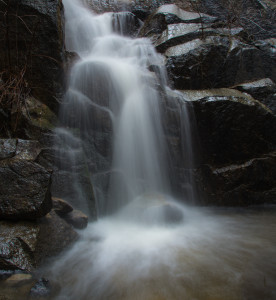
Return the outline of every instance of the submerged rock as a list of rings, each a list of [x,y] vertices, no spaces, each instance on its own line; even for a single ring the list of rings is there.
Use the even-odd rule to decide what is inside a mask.
[[[167,225],[184,222],[184,215],[181,207],[175,202],[168,198],[164,195],[156,193],[149,193],[140,196],[135,199],[131,202],[124,208],[119,213],[122,218],[131,218],[131,220],[135,222],[135,221],[144,223],[145,222],[151,225]]]
[[[31,289],[30,292],[30,299],[40,299],[44,297],[46,297],[46,298],[51,295],[51,286],[49,280],[48,280],[44,278],[40,278]]]

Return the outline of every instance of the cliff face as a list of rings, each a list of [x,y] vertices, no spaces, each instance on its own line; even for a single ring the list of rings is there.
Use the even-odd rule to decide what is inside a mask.
[[[54,205],[51,197],[52,181],[52,174],[55,160],[53,147],[54,129],[57,123],[58,106],[62,96],[64,76],[64,29],[63,6],[61,1],[10,1],[0,1],[0,18],[1,22],[0,39],[0,155],[0,268],[0,276],[16,271],[30,272],[48,257],[56,255],[77,239],[78,235],[69,223],[77,223],[76,219],[80,220],[83,216],[77,218],[75,212],[61,210]]]
[[[233,19],[230,24],[223,12],[230,17],[233,12],[223,6],[223,0],[219,6],[217,1],[206,2],[201,1],[194,12],[183,10],[173,4],[162,6],[149,17],[139,33],[151,39],[159,52],[164,55],[171,87],[180,91],[176,95],[172,95],[164,106],[164,120],[172,161],[172,173],[175,191],[181,197],[186,194],[184,179],[187,172],[193,173],[195,184],[199,189],[200,201],[205,204],[227,205],[232,206],[275,202],[275,130],[276,126],[275,109],[275,65],[276,61],[275,42],[275,26],[271,19],[255,21],[268,27],[261,36],[257,30],[255,35],[251,35],[253,27]],[[193,139],[195,158],[192,168],[185,160],[183,133],[181,129],[184,117],[179,108],[188,102],[194,118]],[[251,0],[251,6],[246,9],[241,6],[241,16],[245,16],[250,7],[253,17],[257,4]],[[271,14],[271,10],[264,8],[263,13]],[[206,14],[213,11],[213,16]]]

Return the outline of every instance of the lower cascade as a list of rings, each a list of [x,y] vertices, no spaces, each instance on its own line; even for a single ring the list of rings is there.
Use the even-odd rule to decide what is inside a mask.
[[[79,207],[88,214],[95,209],[88,195],[94,193],[98,220],[90,224],[80,234],[80,239],[72,248],[57,259],[45,272],[54,283],[55,299],[140,299],[144,300],[165,299],[229,300],[258,299],[255,285],[273,286],[273,272],[263,258],[268,256],[273,257],[273,241],[267,241],[263,234],[273,222],[273,215],[267,214],[264,223],[256,230],[257,217],[253,214],[247,218],[242,219],[239,214],[230,211],[226,214],[181,204],[171,196],[170,158],[162,123],[162,103],[170,93],[176,93],[168,88],[163,56],[157,54],[149,39],[143,38],[134,38],[123,35],[128,31],[124,13],[95,15],[78,0],[64,0],[66,23],[66,47],[74,58],[68,77],[68,87],[60,112],[60,127],[56,129],[58,140],[61,145],[59,152],[61,164],[66,163],[72,166],[72,184]],[[194,160],[191,142],[191,126],[184,124],[192,118],[185,109],[186,105],[181,105],[181,111],[185,152],[190,163]],[[195,203],[197,195],[192,174],[187,174],[185,180],[187,202]],[[92,184],[81,182],[79,175],[85,173]],[[247,279],[251,277],[252,286],[246,286]],[[249,296],[245,298],[244,293],[251,289]],[[261,244],[268,243],[264,250]],[[275,295],[267,294],[269,299]]]

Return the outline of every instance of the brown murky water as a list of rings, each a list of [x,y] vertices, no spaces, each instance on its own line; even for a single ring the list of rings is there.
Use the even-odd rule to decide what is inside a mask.
[[[172,226],[151,226],[147,224],[141,225],[126,221],[120,221],[109,218],[90,225],[82,234],[81,240],[70,250],[41,272],[49,278],[54,289],[51,297],[46,299],[110,300],[215,300],[276,300],[276,209],[268,209],[261,211],[247,210],[239,211],[219,210],[197,211],[190,208],[185,208],[185,222]],[[17,288],[6,285],[2,282],[0,286],[0,299],[19,300],[28,299],[28,287]]]
[[[276,298],[276,211],[245,211],[235,212],[231,211],[201,212],[185,209],[186,214],[190,215],[183,224],[164,227],[150,227],[107,219],[91,225],[83,234],[83,239],[64,257],[55,264],[49,274],[56,283],[59,291],[53,299],[77,299],[86,300],[90,299],[172,300],[272,300]]]

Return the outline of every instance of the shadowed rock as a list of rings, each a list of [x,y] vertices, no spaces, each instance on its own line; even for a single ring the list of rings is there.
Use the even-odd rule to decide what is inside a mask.
[[[64,218],[68,224],[70,224],[77,229],[83,229],[87,227],[88,222],[88,218],[85,214],[78,210],[74,210],[64,216]]]

